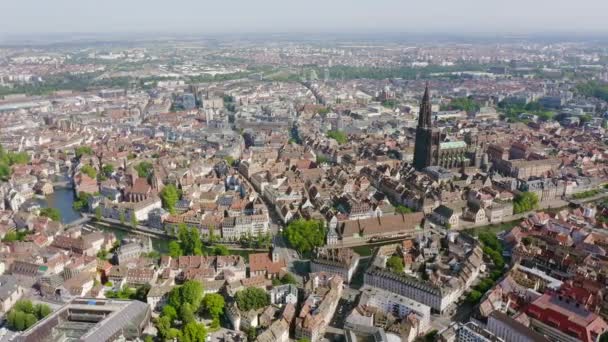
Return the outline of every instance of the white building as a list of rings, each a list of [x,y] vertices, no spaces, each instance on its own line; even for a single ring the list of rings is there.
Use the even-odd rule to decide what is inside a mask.
[[[296,305],[298,298],[298,291],[296,286],[292,284],[285,284],[287,285],[274,286],[270,293],[271,304],[275,305],[290,304],[290,303]]]
[[[431,321],[431,307],[403,296],[384,290],[375,287],[365,286],[361,289],[361,297],[359,302],[359,306],[365,306],[379,309],[384,312],[389,313],[398,318],[403,318],[411,314],[415,314],[420,323],[418,334],[419,336],[429,330]]]

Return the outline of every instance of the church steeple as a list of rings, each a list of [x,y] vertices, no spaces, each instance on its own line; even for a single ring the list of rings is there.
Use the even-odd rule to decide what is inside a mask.
[[[432,165],[438,165],[438,156],[440,140],[440,133],[438,129],[433,127],[432,120],[432,114],[429,88],[427,83],[420,107],[418,123],[418,126],[416,130],[416,137],[414,149],[414,166],[418,171]]]
[[[419,128],[430,128],[432,125],[432,109],[430,99],[428,83],[426,85],[419,112],[418,125]]]

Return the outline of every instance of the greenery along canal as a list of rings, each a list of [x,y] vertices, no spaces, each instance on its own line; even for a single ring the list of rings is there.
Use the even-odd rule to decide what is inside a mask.
[[[110,232],[114,234],[118,240],[120,240],[130,235],[137,235],[134,231],[133,233],[118,227],[114,226],[109,226],[103,225],[93,222],[88,224],[98,229],[106,232]],[[142,235],[138,235],[146,239],[150,239],[152,246],[154,250],[161,254],[168,254],[169,250],[168,244],[173,240],[169,238],[162,238],[150,237]],[[262,252],[258,249],[234,249],[227,246],[230,254],[235,255],[240,255],[244,257],[247,262],[248,260],[248,255],[254,253],[258,253]],[[205,247],[203,252],[210,254],[213,247]]]
[[[81,218],[80,213],[74,210],[72,205],[75,199],[74,193],[72,189],[64,188],[56,188],[54,192],[44,198],[35,199],[43,207],[48,207],[57,209],[60,213],[62,223],[69,224]],[[107,226],[91,222],[90,225],[107,232],[112,232],[119,241],[130,234],[136,234],[115,226]],[[171,239],[150,237],[153,249],[161,254],[167,254],[169,249],[168,246]],[[259,250],[251,249],[229,249],[231,254],[240,255],[248,260],[248,254],[259,252]],[[205,248],[206,253],[211,248]]]
[[[55,191],[44,198],[37,198],[36,200],[40,205],[42,207],[48,207],[57,209],[60,213],[62,223],[68,224],[81,218],[81,214],[73,209],[72,205],[75,199],[74,193],[72,189],[64,188],[56,188]]]

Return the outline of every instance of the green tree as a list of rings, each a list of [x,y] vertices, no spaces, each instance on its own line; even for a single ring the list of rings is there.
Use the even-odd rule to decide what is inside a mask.
[[[75,149],[75,154],[76,158],[80,159],[83,155],[92,155],[93,153],[93,151],[91,147],[89,146],[80,146]]]
[[[297,280],[296,279],[291,273],[286,273],[281,279],[281,283],[284,284],[297,284]]]
[[[403,205],[399,205],[395,206],[395,213],[402,214],[408,214],[413,212],[413,210]]]
[[[250,327],[247,331],[247,340],[250,341],[255,341],[255,340],[257,337],[257,329],[254,327]]]
[[[150,284],[145,284],[138,287],[137,288],[133,298],[142,302],[147,302],[147,295],[151,288]]]
[[[97,176],[97,171],[96,169],[89,165],[83,165],[80,170],[81,173],[85,174],[91,178],[95,179]]]
[[[185,324],[196,321],[196,318],[193,310],[191,305],[187,302],[181,304],[179,317],[183,324]]]
[[[36,304],[34,307],[34,311],[37,318],[40,319],[44,318],[49,315],[52,311],[50,307],[48,305],[44,304]]]
[[[262,289],[254,287],[249,287],[244,290],[238,291],[235,296],[236,303],[241,310],[246,311],[262,308],[268,306],[270,303],[268,293]]]
[[[114,173],[114,166],[110,164],[105,164],[102,168],[102,173],[109,177],[110,176]]]
[[[402,258],[401,258],[397,256],[391,256],[387,261],[386,265],[392,271],[396,273],[403,273],[404,269],[404,264]]]
[[[327,137],[336,140],[340,145],[344,144],[348,141],[348,137],[347,136],[344,132],[335,130],[332,130],[327,132]]]
[[[472,290],[467,297],[467,301],[470,303],[474,304],[478,303],[482,296],[482,293],[476,290]]]
[[[290,244],[292,246],[301,253],[305,253],[311,251],[316,247],[324,246],[325,240],[325,235],[326,233],[323,221],[298,219],[290,222],[285,229],[283,233],[285,237]]]
[[[125,223],[125,214],[122,210],[119,214],[119,220],[122,225],[126,224]]]
[[[538,208],[538,204],[539,202],[538,197],[535,193],[529,192],[522,192],[516,196],[513,206],[514,208],[514,213],[517,214],[522,213],[533,210]]]
[[[200,306],[203,296],[203,286],[200,282],[191,280],[185,282],[183,286],[180,289],[180,294],[182,299],[182,303],[189,303],[192,307],[193,311],[197,311]]]
[[[184,326],[180,341],[183,342],[206,342],[207,331],[205,325],[201,323],[191,322]]]
[[[223,296],[219,294],[211,293],[213,294],[208,294],[203,298],[202,305],[203,309],[213,318],[218,318],[223,312],[225,304],[225,301]]]
[[[138,225],[139,224],[134,212],[130,216],[130,221],[131,227],[136,228]]]
[[[45,304],[39,304],[33,305],[31,301],[27,300],[18,300],[7,315],[7,322],[9,327],[14,330],[22,331],[32,326],[40,319],[45,317],[51,313],[51,308]]]
[[[159,337],[164,340],[172,340],[179,337],[182,334],[179,330],[172,328],[172,319],[166,316],[162,316],[156,320],[156,327],[158,331]]]
[[[27,329],[32,326],[37,322],[37,320],[36,316],[30,313],[26,314],[25,315],[25,329]]]
[[[457,98],[453,99],[445,109],[452,110],[461,110],[470,113],[479,111],[480,107],[479,103],[478,103],[474,100],[470,98],[465,97],[463,98]]]
[[[171,320],[172,321],[176,319],[177,317],[177,312],[175,308],[171,305],[165,305],[162,310],[162,315],[170,318]]]
[[[153,170],[153,165],[150,163],[146,161],[142,161],[133,168],[137,171],[139,177],[148,179],[147,178],[152,174]]]
[[[213,248],[212,253],[213,255],[218,256],[225,256],[230,255],[230,251],[229,250],[226,246],[222,245],[215,245]]]
[[[61,215],[59,210],[55,208],[42,208],[40,211],[40,216],[48,217],[49,218],[53,221],[60,222],[61,220]]]
[[[95,209],[95,218],[97,221],[101,220],[102,216],[102,210],[100,206],[97,206]]]
[[[175,206],[180,197],[178,189],[173,184],[169,184],[161,189],[160,195],[162,202],[163,208],[167,209],[172,215],[175,211]]]
[[[186,255],[202,255],[203,247],[201,238],[198,229],[193,227],[189,228],[184,224],[180,224],[178,227],[178,236],[180,243],[181,248],[185,256]]]
[[[172,258],[176,258],[183,255],[183,251],[181,248],[180,244],[176,241],[172,241],[168,244],[168,248],[169,254]]]

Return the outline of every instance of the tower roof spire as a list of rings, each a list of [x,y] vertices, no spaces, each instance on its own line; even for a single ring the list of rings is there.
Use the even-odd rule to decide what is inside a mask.
[[[418,127],[431,127],[432,121],[432,112],[430,98],[428,81],[425,87],[425,91],[422,100],[419,112]]]

